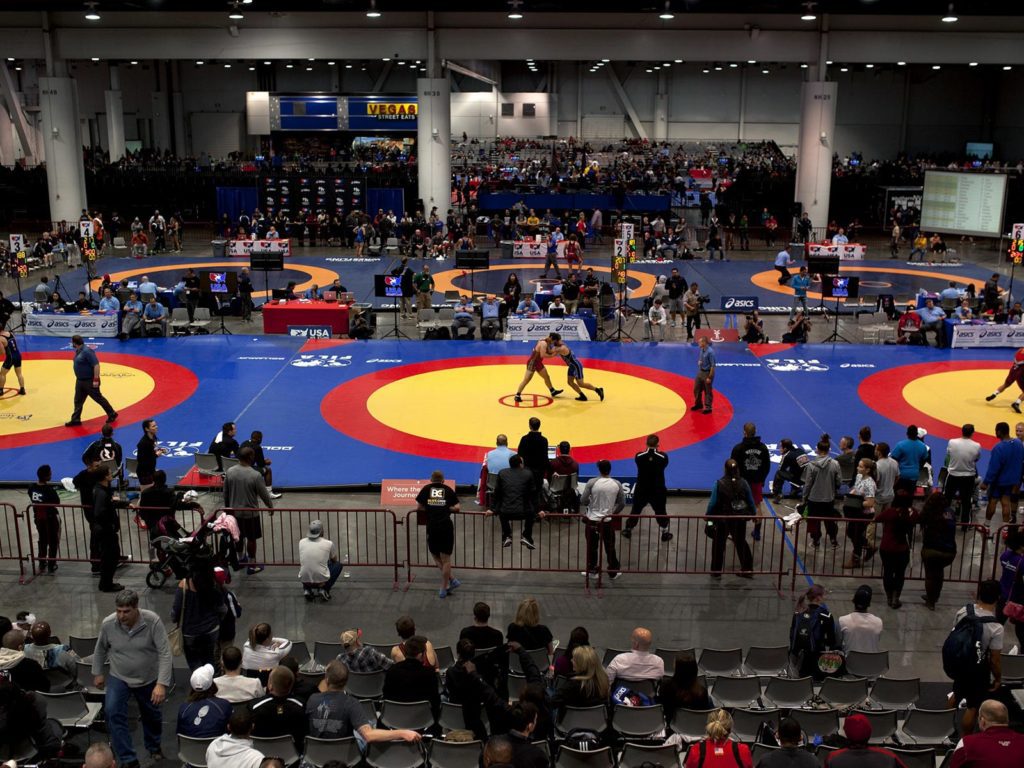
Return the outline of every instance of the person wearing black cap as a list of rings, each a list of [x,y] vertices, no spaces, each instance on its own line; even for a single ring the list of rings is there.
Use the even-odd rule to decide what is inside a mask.
[[[868,612],[873,596],[873,589],[868,585],[860,585],[853,596],[854,611],[839,618],[840,638],[843,651],[846,655],[851,651],[875,653],[879,651],[879,642],[883,628],[882,619]]]
[[[803,748],[803,734],[799,722],[791,717],[786,717],[779,721],[778,738],[781,745],[779,749],[771,751],[761,757],[757,764],[757,768],[820,768],[820,764],[815,756]]]

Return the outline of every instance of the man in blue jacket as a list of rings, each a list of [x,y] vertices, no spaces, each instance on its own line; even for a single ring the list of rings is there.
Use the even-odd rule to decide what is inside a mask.
[[[1011,438],[1008,423],[999,421],[994,430],[999,441],[992,449],[989,464],[980,487],[982,491],[988,490],[988,500],[985,513],[986,522],[991,521],[994,516],[997,500],[1001,503],[1003,523],[1011,523],[1015,521],[1015,511],[1011,502],[1011,495],[1016,493],[1020,485],[1024,458],[1024,445],[1019,440]]]
[[[913,497],[920,474],[921,469],[928,459],[928,448],[919,437],[919,431],[916,425],[911,424],[907,427],[905,439],[898,442],[889,455],[899,463],[899,475],[895,485],[896,491],[904,490]]]

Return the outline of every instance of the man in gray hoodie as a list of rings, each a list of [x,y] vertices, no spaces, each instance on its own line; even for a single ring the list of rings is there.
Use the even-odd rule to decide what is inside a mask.
[[[808,508],[808,530],[815,548],[820,547],[821,533],[821,521],[813,518],[839,518],[835,505],[835,500],[841,481],[839,464],[829,455],[830,443],[824,435],[816,447],[816,457],[805,465],[803,472],[803,488],[802,497]],[[837,523],[830,519],[825,521],[825,528],[834,549],[839,547],[837,539],[838,527]]]
[[[133,744],[131,728],[128,719],[128,701],[131,696],[137,702],[143,727],[144,742],[152,760],[162,760],[161,743],[162,719],[160,707],[172,682],[172,658],[166,630],[160,618],[155,612],[139,608],[139,596],[134,590],[124,589],[115,596],[116,611],[103,620],[96,643],[92,668],[95,686],[105,690],[105,706],[111,743],[121,768],[138,768],[139,764]],[[109,661],[109,674],[104,668]]]

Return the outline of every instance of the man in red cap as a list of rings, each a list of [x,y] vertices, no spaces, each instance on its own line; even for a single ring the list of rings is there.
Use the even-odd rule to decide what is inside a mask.
[[[1024,735],[1010,729],[1007,706],[998,701],[989,698],[980,705],[978,722],[980,733],[964,736],[957,745],[950,764],[950,768],[971,768],[983,766],[987,768],[1019,768],[1024,754]]]
[[[826,768],[905,768],[904,763],[892,752],[885,748],[867,745],[872,733],[871,722],[862,714],[854,714],[846,718],[843,729],[849,744],[847,748],[828,753],[824,764]]]

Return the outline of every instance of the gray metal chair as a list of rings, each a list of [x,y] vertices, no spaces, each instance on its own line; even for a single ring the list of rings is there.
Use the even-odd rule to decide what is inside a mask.
[[[697,741],[704,738],[708,715],[718,709],[699,710],[685,709],[676,710],[670,726],[673,733],[678,734],[688,742]]]
[[[344,648],[342,643],[315,641],[312,655],[314,664],[321,668],[325,667],[329,662],[334,660],[343,652]]]
[[[664,768],[679,768],[679,754],[675,745],[649,745],[633,743],[627,741],[623,747],[618,759],[617,768],[637,768],[646,763],[656,765],[660,765]]]
[[[418,768],[425,765],[425,755],[419,742],[390,741],[388,742],[373,742],[369,744],[366,756],[366,763],[373,768]]]
[[[733,723],[732,735],[738,740],[745,743],[750,743],[755,741],[761,723],[766,721],[771,723],[776,731],[780,717],[780,712],[779,708],[759,709],[736,708],[732,711]]]
[[[936,749],[932,748],[916,749],[904,749],[889,748],[903,763],[908,768],[935,768],[936,760]]]
[[[447,670],[455,661],[454,654],[451,646],[442,646],[434,648],[438,666],[439,670]]]
[[[895,709],[879,710],[870,710],[858,709],[855,713],[864,715],[871,725],[872,733],[869,743],[876,744],[883,743],[894,736],[897,730],[897,713]]]
[[[654,653],[664,660],[666,675],[671,675],[675,668],[676,660],[679,655],[686,653],[695,656],[693,649],[677,649],[659,648]]]
[[[263,737],[252,737],[253,747],[266,757],[275,757],[280,758],[286,766],[297,764],[301,758],[290,735],[285,736]]]
[[[605,650],[602,661],[602,666],[607,667],[614,658],[620,654],[629,652],[628,650],[609,648]]]
[[[872,652],[850,651],[846,657],[846,669],[849,674],[870,679],[875,679],[886,674],[889,669],[889,651]]]
[[[78,637],[71,635],[68,639],[68,644],[73,652],[84,661],[91,658],[94,653],[97,637]]]
[[[781,746],[773,746],[760,743],[754,743],[751,748],[752,762],[753,766],[757,766],[762,758],[774,751],[781,749]]]
[[[738,648],[728,649],[713,649],[707,648],[702,650],[698,662],[699,670],[710,676],[724,676],[737,674],[743,663],[742,649]]]
[[[382,697],[385,671],[366,673],[350,672],[345,690],[351,695],[359,699],[378,699]]]
[[[407,702],[399,702],[388,700],[383,700],[380,716],[381,723],[388,728],[395,729],[424,730],[434,725],[434,719],[429,701]]]
[[[58,721],[63,728],[70,730],[89,730],[99,715],[102,707],[100,703],[87,702],[83,693],[79,691],[73,691],[58,693],[47,693],[38,690],[35,694],[45,703],[47,718]]]
[[[882,709],[888,709],[905,710],[920,699],[920,678],[896,679],[883,676],[876,680],[871,690],[870,701]]]
[[[839,709],[792,709],[789,716],[794,718],[800,725],[809,742],[813,740],[814,735],[819,735],[824,738],[834,735],[840,731]]]
[[[478,768],[482,754],[482,742],[477,740],[466,742],[453,742],[436,739],[431,744],[429,752],[429,761],[432,768]]]
[[[618,705],[614,707],[611,723],[614,730],[619,734],[625,737],[647,738],[664,730],[665,726],[665,719],[662,704],[647,706],[626,706]]]
[[[578,707],[566,706],[561,721],[556,724],[556,732],[564,734],[578,728],[591,730],[597,733],[603,733],[608,727],[606,707],[602,704],[588,707]]]
[[[638,693],[645,695],[653,700],[657,693],[655,681],[651,679],[638,679],[616,678],[615,685],[621,684]]]
[[[188,316],[187,308],[179,307],[172,310],[169,326],[171,335],[182,335],[187,333],[190,324]]]
[[[516,674],[510,673],[507,678],[508,690],[510,700],[518,700],[520,695],[526,686],[526,678],[521,674]]]
[[[185,765],[195,768],[206,768],[206,752],[209,745],[213,742],[215,737],[200,738],[196,738],[180,735],[177,735],[178,755],[178,759]]]
[[[1024,655],[1011,655],[1003,654],[1001,657],[1001,665],[1003,683],[1012,682],[1018,683],[1024,681]]]
[[[580,751],[561,745],[555,763],[555,768],[612,768],[614,761],[610,747],[605,747],[590,751]]]
[[[538,669],[543,674],[549,665],[549,658],[546,648],[530,649],[527,652]],[[523,674],[522,664],[518,654],[514,653],[509,653],[509,671],[513,674]]]
[[[721,706],[726,708],[745,707],[756,701],[761,695],[760,681],[756,676],[738,677],[719,676],[714,682],[711,693],[712,699]]]
[[[348,766],[356,766],[361,762],[362,758],[358,743],[354,737],[334,739],[325,739],[309,736],[305,738],[304,753],[304,760],[316,768],[320,768],[329,761],[337,760]]]
[[[764,696],[774,704],[784,708],[798,708],[804,706],[813,695],[813,682],[811,677],[793,678],[776,677],[769,679],[764,691]]]
[[[900,732],[901,737],[906,737],[915,744],[924,745],[945,745],[956,730],[956,709],[933,710],[911,707],[908,711]]]
[[[299,665],[301,667],[306,666],[311,659],[311,656],[307,645],[305,641],[294,641],[292,644],[289,655],[293,657]]]
[[[199,474],[203,476],[222,476],[223,472],[218,464],[216,455],[208,453],[196,453],[194,456],[194,464]]]
[[[788,669],[789,662],[788,647],[782,644],[781,646],[752,646],[747,653],[743,663],[743,669],[749,674],[764,676],[776,676]]]
[[[466,727],[462,705],[442,700],[438,723],[444,731],[452,730],[464,730]]]
[[[96,688],[94,684],[94,676],[92,672],[92,662],[76,661],[77,683],[81,689],[87,696],[100,697],[104,695],[103,689]],[[104,666],[105,674],[109,673],[109,662]]]
[[[818,696],[829,705],[840,709],[844,709],[862,704],[868,698],[868,681],[864,679],[844,679],[829,677],[823,681]]]

